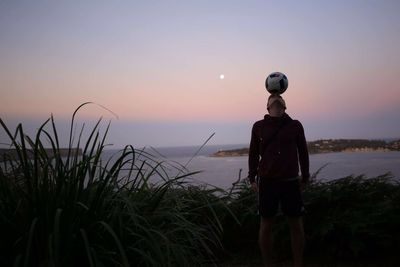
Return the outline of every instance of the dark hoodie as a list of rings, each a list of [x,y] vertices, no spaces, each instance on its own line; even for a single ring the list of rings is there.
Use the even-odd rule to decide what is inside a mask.
[[[255,122],[253,126],[249,152],[249,178],[251,182],[255,181],[256,174],[263,180],[282,180],[297,177],[299,174],[299,162],[304,183],[309,180],[309,159],[307,145],[302,124],[297,120],[293,120],[286,113],[281,117],[272,117],[266,114],[262,120]],[[279,128],[279,132],[271,139]]]

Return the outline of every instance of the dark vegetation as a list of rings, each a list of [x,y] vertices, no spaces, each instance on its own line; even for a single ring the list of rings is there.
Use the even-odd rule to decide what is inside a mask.
[[[400,245],[400,232],[398,228],[400,221],[400,185],[389,173],[376,177],[350,176],[327,182],[319,182],[314,179],[304,192],[304,197],[306,208],[305,222],[306,242],[305,256],[307,262],[315,263],[319,266],[336,266],[331,264],[356,263],[360,266],[399,266],[400,258],[397,252]],[[247,185],[243,184],[236,191],[236,196],[229,207],[239,218],[240,224],[226,223],[224,235],[225,247],[230,253],[232,261],[242,263],[258,257],[257,242],[258,217],[256,214],[255,197]],[[278,216],[275,228],[274,238],[278,260],[284,262],[290,260],[290,237],[284,216]]]
[[[140,151],[128,146],[108,160],[102,158],[108,127],[103,135],[99,134],[100,120],[88,134],[87,140],[82,140],[82,133],[74,137],[76,110],[72,119],[68,154],[61,157],[58,134],[52,117],[44,124],[33,138],[26,136],[21,124],[12,132],[1,119],[1,127],[9,136],[9,147],[15,149],[15,157],[2,157],[0,166],[0,266],[192,266],[222,264],[256,264],[260,262],[257,244],[257,236],[259,220],[256,209],[256,197],[245,181],[238,182],[229,191],[190,183],[190,178],[196,172],[190,172],[183,167],[159,160],[145,151]],[[400,245],[400,187],[390,174],[375,177],[351,176],[324,183],[313,180],[304,193],[307,210],[305,225],[307,237],[306,258],[307,262],[367,262],[376,261],[385,266],[396,266],[400,261],[397,251]],[[280,261],[287,261],[290,256],[289,236],[284,218],[278,216],[275,230],[276,252]],[[171,177],[168,173],[171,168],[175,168],[177,174]],[[156,174],[159,182],[149,183]],[[46,152],[52,150],[51,158]]]

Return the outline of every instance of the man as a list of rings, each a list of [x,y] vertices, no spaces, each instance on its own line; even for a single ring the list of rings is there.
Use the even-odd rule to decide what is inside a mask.
[[[259,233],[259,243],[262,256],[266,267],[271,265],[272,236],[272,228],[274,217],[277,213],[279,208],[287,216],[291,235],[291,242],[294,266],[299,267],[303,266],[304,234],[302,217],[304,210],[302,195],[302,191],[309,178],[309,161],[307,145],[302,124],[299,121],[291,119],[285,112],[286,108],[286,104],[283,98],[279,95],[273,94],[268,98],[267,109],[270,115],[265,115],[263,120],[255,122],[253,126],[249,152],[249,179],[252,187],[259,195],[259,210],[261,217]],[[301,177],[299,177],[299,162],[301,170]],[[256,175],[258,178],[258,184],[256,181]]]

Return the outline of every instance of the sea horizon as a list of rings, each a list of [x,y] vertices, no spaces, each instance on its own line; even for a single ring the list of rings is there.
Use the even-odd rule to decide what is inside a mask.
[[[166,166],[175,166],[170,169],[170,177],[175,177],[182,165],[189,172],[200,172],[189,178],[196,183],[202,183],[226,189],[230,188],[239,178],[244,179],[248,173],[248,156],[240,156],[214,157],[211,155],[219,149],[234,149],[236,145],[211,145],[205,146],[199,151],[200,146],[170,147],[156,148],[146,147],[145,151],[154,156],[155,160],[166,164]],[[310,156],[310,175],[318,173],[316,179],[319,181],[329,181],[353,175],[354,176],[364,175],[366,177],[374,177],[386,174],[390,172],[395,180],[400,180],[400,151],[345,151],[343,152],[335,152],[312,154]],[[112,157],[119,154],[120,149],[106,150],[104,157]]]
[[[250,138],[249,136],[248,144],[244,142],[242,143],[224,143],[216,144],[212,143],[208,144],[209,143],[203,144],[196,144],[174,145],[150,145],[150,144],[134,146],[135,147],[148,147],[159,148],[163,149],[164,148],[168,148],[195,147],[199,147],[203,145],[205,146],[248,146],[250,142]],[[320,140],[373,140],[389,142],[393,141],[400,140],[400,136],[398,137],[388,137],[370,138],[356,137],[358,138],[353,137],[349,138],[343,137],[323,137],[319,138],[307,139],[307,142],[312,142]],[[123,149],[123,147],[118,147],[116,148],[105,148],[105,150]]]
[[[250,143],[250,138],[248,143],[209,144],[178,145],[167,145],[153,146],[149,145],[139,146],[133,146],[135,150],[140,150],[144,149],[148,151],[151,150],[156,151],[160,153],[165,156],[172,154],[171,156],[176,156],[176,153],[183,152],[186,156],[201,155],[205,155],[208,153],[210,155],[220,150],[240,149],[244,148],[248,148]],[[320,140],[373,140],[389,142],[400,140],[400,137],[387,137],[385,138],[320,138],[311,140],[311,139],[306,142],[312,142]],[[116,151],[124,149],[124,147],[114,147],[105,147],[104,151]],[[190,151],[194,153],[190,155],[186,153]],[[165,152],[168,155],[164,155]]]

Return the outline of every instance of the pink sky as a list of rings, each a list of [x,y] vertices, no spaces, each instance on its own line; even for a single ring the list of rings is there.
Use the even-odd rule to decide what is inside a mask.
[[[289,90],[283,95],[288,105],[288,113],[308,125],[310,138],[362,136],[370,138],[400,137],[400,127],[393,127],[390,119],[399,117],[400,97],[400,55],[399,2],[358,1],[327,3],[284,1],[278,6],[271,6],[259,1],[220,1],[216,3],[212,1],[190,2],[178,4],[121,2],[116,3],[82,3],[78,6],[67,1],[55,4],[38,1],[34,3],[1,2],[0,7],[0,59],[0,115],[12,121],[44,120],[52,113],[61,118],[69,117],[75,108],[83,102],[92,101],[105,106],[117,114],[121,125],[143,122],[152,123],[153,129],[157,123],[173,123],[178,133],[191,123],[197,123],[210,131],[230,132],[228,125],[237,125],[237,135],[222,136],[215,141],[245,143],[252,123],[263,116],[268,95],[264,87],[265,76],[274,71],[282,71],[289,77]],[[96,106],[84,108],[80,116],[95,118],[102,116],[113,118],[111,114]],[[138,143],[153,143],[150,139],[138,137]],[[226,79],[219,79],[219,74],[224,74]],[[285,20],[281,19],[279,14],[285,14]],[[227,126],[221,129],[215,125]],[[269,10],[268,16],[263,10]]]

